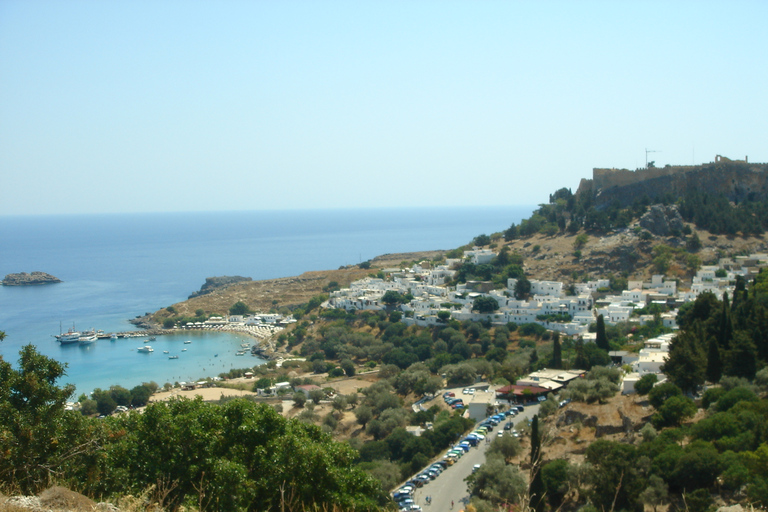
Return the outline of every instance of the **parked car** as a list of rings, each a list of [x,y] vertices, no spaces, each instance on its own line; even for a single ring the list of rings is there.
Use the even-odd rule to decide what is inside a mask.
[[[512,424],[511,422],[507,422],[504,426],[504,430],[508,430],[507,431],[512,429]]]
[[[472,473],[474,473],[480,469],[481,465],[482,464],[476,464],[473,466]]]
[[[443,395],[444,398],[453,397],[455,397],[455,393],[451,392],[445,392]]]
[[[519,405],[517,406],[516,407],[517,411],[520,412],[524,412],[524,407],[523,405]]]

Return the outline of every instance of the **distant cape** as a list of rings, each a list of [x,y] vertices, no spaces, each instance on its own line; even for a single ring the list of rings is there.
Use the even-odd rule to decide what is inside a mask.
[[[8,286],[21,286],[57,283],[62,282],[60,279],[47,273],[36,271],[29,274],[24,272],[18,273],[14,273],[6,275],[2,282],[3,285]]]

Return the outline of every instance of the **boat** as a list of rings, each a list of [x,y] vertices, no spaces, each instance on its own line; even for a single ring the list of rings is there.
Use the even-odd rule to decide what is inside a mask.
[[[151,336],[147,339],[150,341],[156,341],[156,337],[155,336]]]
[[[169,352],[170,351],[166,350],[162,352],[165,354],[169,354]]]
[[[63,345],[68,344],[78,343],[81,336],[80,332],[74,330],[74,328],[70,328],[67,333],[62,334],[55,336],[58,341]]]
[[[149,345],[144,345],[146,346],[139,347],[137,350],[137,352],[144,353],[150,353],[154,351],[152,347]]]
[[[188,350],[185,348],[181,350],[183,351],[181,352],[184,352]]]
[[[191,340],[188,340],[184,341],[184,344],[190,344],[192,343]]]
[[[116,341],[118,338],[117,334],[112,333],[110,337],[110,341]]]
[[[168,360],[169,359],[179,359],[179,356],[177,355],[172,355],[174,356],[169,356]]]
[[[245,351],[238,351],[237,353],[236,351],[236,356],[243,356],[245,355]]]
[[[79,344],[79,345],[83,346],[85,345],[89,345],[97,341],[97,335],[94,333],[90,334],[82,333],[78,340]]]
[[[248,343],[243,343],[242,342],[241,347],[246,349],[251,347],[250,346]]]

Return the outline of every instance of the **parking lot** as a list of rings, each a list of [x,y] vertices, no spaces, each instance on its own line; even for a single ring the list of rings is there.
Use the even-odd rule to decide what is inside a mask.
[[[395,495],[400,499],[400,510],[462,510],[468,502],[469,496],[465,479],[478,467],[485,462],[485,452],[491,440],[501,432],[514,436],[516,428],[511,424],[518,425],[521,421],[526,424],[538,413],[539,405],[524,406],[523,411],[507,414],[493,421],[488,418],[478,421],[472,430],[475,434],[473,442],[471,432],[440,455],[426,468],[409,480],[407,492]],[[447,390],[442,398],[438,396],[435,400],[472,395],[468,388],[461,388],[457,390]],[[505,413],[510,409],[505,403],[502,407]],[[511,427],[504,428],[509,422]]]

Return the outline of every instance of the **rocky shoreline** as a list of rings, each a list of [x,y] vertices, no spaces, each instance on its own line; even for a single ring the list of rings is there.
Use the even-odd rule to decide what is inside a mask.
[[[2,281],[2,285],[7,286],[21,286],[36,285],[58,283],[62,282],[60,279],[47,273],[36,271],[29,274],[25,272],[17,273],[7,274]]]

